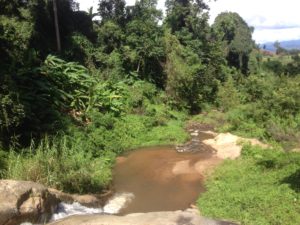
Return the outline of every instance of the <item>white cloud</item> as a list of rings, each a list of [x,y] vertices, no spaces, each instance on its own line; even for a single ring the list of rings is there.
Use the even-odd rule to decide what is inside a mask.
[[[286,0],[282,1],[276,0],[218,0],[218,1],[210,3],[211,10],[210,13],[211,17],[209,22],[212,23],[218,14],[224,11],[230,11],[239,13],[245,20],[249,25],[255,27],[255,31],[252,37],[259,43],[267,41],[273,41],[280,40],[278,41],[296,39],[300,38],[300,15],[299,10],[300,2],[297,0]]]
[[[258,43],[273,42],[278,41],[293,40],[300,39],[300,28],[286,28],[284,29],[258,29],[254,32],[253,37],[257,42]]]
[[[278,0],[216,0],[218,1],[210,0],[210,23],[212,23],[218,14],[225,11],[230,11],[239,13],[249,25],[255,27],[255,31],[253,37],[259,44],[266,41],[287,40],[297,39],[300,38],[300,15],[299,11],[300,5],[300,0],[286,0],[282,1]],[[77,0],[80,4],[80,8],[83,10],[87,10],[90,6],[94,6],[94,10],[97,10],[99,0]],[[158,8],[163,9],[165,0],[158,0]],[[126,0],[128,5],[133,5],[136,0]]]
[[[76,0],[80,5],[80,9],[83,10],[87,11],[87,9],[90,9],[88,8],[93,7],[94,13],[97,10],[98,6],[99,0]]]

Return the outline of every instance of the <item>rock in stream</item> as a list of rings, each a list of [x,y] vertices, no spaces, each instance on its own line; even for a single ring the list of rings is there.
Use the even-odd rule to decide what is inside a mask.
[[[59,203],[59,199],[49,192],[47,188],[40,184],[28,181],[1,180],[0,181],[0,225],[18,225],[22,222],[26,221],[31,222],[41,222],[39,223],[47,222],[55,211]]]

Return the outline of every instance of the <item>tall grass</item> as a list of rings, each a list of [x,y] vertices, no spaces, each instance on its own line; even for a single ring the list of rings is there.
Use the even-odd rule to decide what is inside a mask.
[[[20,153],[13,150],[8,153],[7,160],[5,160],[7,165],[4,173],[4,177],[9,179],[28,180],[40,183],[68,192],[80,193],[99,192],[110,184],[112,179],[112,167],[116,156],[121,154],[128,150],[146,146],[175,144],[183,142],[189,137],[183,128],[185,118],[185,114],[176,112],[169,111],[164,107],[156,107],[149,113],[145,112],[145,115],[130,114],[115,118],[114,114],[104,114],[97,112],[90,114],[92,122],[86,126],[79,127],[75,126],[70,126],[68,133],[54,138],[46,137],[38,144],[32,143],[30,147],[24,150]]]
[[[51,187],[57,188],[64,191],[81,193],[88,192],[99,192],[109,184],[111,180],[111,168],[114,158],[113,154],[100,156],[95,158],[92,153],[84,145],[85,141],[75,140],[67,135],[62,137],[51,140],[46,137],[37,147],[32,144],[30,148],[26,149],[20,154],[13,151],[10,151],[7,162],[6,178],[25,180],[28,180],[44,184]]]

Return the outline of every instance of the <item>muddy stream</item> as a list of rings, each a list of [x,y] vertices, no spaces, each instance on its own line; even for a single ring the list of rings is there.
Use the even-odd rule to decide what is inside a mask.
[[[114,170],[114,188],[116,193],[133,193],[133,198],[120,212],[120,214],[125,214],[138,212],[169,211],[185,209],[194,204],[201,193],[205,191],[204,184],[204,175],[208,168],[215,166],[220,160],[213,155],[214,150],[202,144],[201,140],[211,138],[211,136],[201,132],[195,135],[189,144],[189,147],[194,147],[194,151],[184,152],[179,153],[174,147],[154,147],[141,149],[131,152],[126,156],[117,158],[117,163]]]
[[[195,203],[200,194],[205,191],[204,184],[205,175],[211,171],[214,167],[222,161],[221,159],[216,156],[214,149],[203,143],[203,140],[214,138],[214,136],[206,132],[193,129],[195,130],[190,130],[192,139],[182,146],[173,147],[175,146],[152,147],[135,150],[130,152],[126,155],[118,157],[114,170],[113,177],[113,190],[115,194],[109,199],[103,207],[92,209],[84,207],[77,203],[69,204],[62,203],[59,210],[52,218],[53,221],[75,214],[92,214],[96,213],[115,214],[123,215],[131,213],[145,212],[166,211],[183,210],[188,208]]]

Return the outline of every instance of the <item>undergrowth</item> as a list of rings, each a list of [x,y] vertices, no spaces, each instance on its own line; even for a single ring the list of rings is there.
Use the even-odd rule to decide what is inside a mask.
[[[108,187],[112,179],[112,168],[115,161],[115,157],[129,150],[147,146],[164,145],[168,145],[182,143],[187,140],[188,136],[184,129],[184,122],[188,116],[183,112],[177,112],[172,110],[160,100],[154,92],[153,86],[150,86],[146,83],[148,90],[136,95],[134,102],[130,97],[131,102],[124,103],[126,111],[116,114],[115,112],[105,113],[96,110],[92,110],[85,115],[87,123],[81,125],[69,124],[68,129],[63,132],[59,133],[54,137],[46,137],[39,142],[32,142],[30,147],[23,149],[18,152],[12,149],[9,153],[4,153],[0,155],[2,174],[3,177],[8,179],[29,180],[44,184],[47,186],[59,189],[68,192],[78,193],[99,192]],[[129,87],[123,87],[131,90],[135,86]],[[144,85],[140,82],[139,87]],[[150,92],[152,96],[147,96]],[[126,102],[126,98],[122,101]]]

